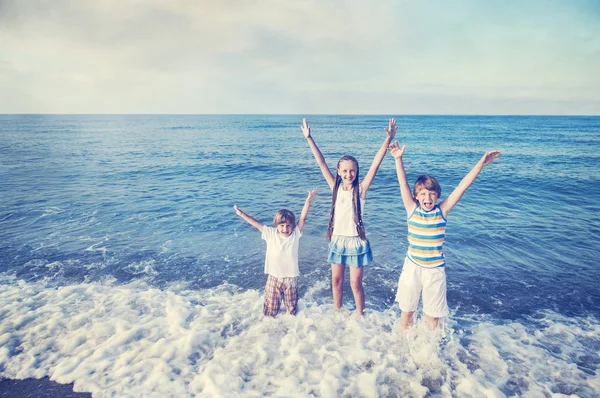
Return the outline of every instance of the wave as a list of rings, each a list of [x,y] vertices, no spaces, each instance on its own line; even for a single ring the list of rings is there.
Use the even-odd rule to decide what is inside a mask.
[[[191,290],[177,283],[163,289],[152,288],[141,281],[121,286],[113,282],[75,284],[61,287],[51,286],[42,281],[27,282],[5,275],[0,282],[0,376],[15,379],[48,377],[60,383],[75,383],[75,391],[90,391],[96,396],[248,396],[259,395],[328,397],[333,396],[504,396],[573,394],[583,397],[600,395],[600,377],[596,374],[600,361],[600,321],[594,317],[567,318],[553,312],[538,312],[527,322],[499,322],[479,314],[451,315],[439,331],[431,331],[420,322],[408,332],[400,332],[397,327],[398,310],[372,311],[359,320],[349,311],[336,312],[331,304],[316,304],[310,290],[300,301],[298,316],[280,315],[276,318],[262,318],[262,298],[257,290],[244,290],[229,284],[210,289]]]

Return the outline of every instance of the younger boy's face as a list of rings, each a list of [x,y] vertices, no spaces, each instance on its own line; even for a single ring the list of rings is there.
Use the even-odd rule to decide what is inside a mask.
[[[416,198],[424,210],[429,211],[433,209],[438,199],[438,195],[436,191],[429,190],[425,188],[421,188],[417,193],[417,197]]]
[[[290,236],[293,231],[294,227],[291,223],[283,222],[285,223],[278,224],[276,228],[278,233],[286,237]]]

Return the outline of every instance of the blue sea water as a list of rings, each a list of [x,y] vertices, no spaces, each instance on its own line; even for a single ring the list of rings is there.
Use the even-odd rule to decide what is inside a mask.
[[[332,310],[325,236],[330,204],[329,190],[300,131],[301,115],[0,115],[0,377],[50,377],[102,396],[159,393],[160,387],[147,381],[158,372],[146,366],[147,378],[135,379],[136,358],[122,359],[134,349],[154,357],[140,347],[167,341],[166,348],[180,346],[151,325],[164,321],[164,329],[179,324],[183,338],[196,341],[181,355],[161,360],[170,394],[206,395],[373,396],[521,395],[546,396],[557,394],[600,395],[600,267],[598,263],[600,224],[600,117],[526,116],[398,116],[397,141],[408,146],[404,158],[409,182],[421,174],[436,175],[445,198],[487,150],[500,149],[502,158],[486,167],[449,216],[445,242],[450,314],[441,343],[401,337],[393,324],[399,313],[394,297],[407,245],[406,222],[392,157],[387,154],[368,193],[364,217],[375,260],[364,272],[367,315],[363,321],[343,319]],[[259,232],[235,216],[234,203],[267,225],[277,210],[287,208],[299,215],[307,190],[319,189],[301,239],[299,291],[302,311],[296,319],[260,320],[265,246]],[[313,136],[332,169],[341,155],[350,154],[358,158],[362,178],[385,137],[386,116],[309,115]],[[316,348],[329,345],[343,368],[318,382],[299,364],[328,368],[330,364]],[[233,366],[252,343],[279,340],[278,353],[257,349],[255,363]],[[339,324],[365,338],[356,343],[365,358],[348,357],[353,333],[339,334]],[[288,367],[299,372],[291,382],[278,384],[267,377]],[[314,346],[290,342],[283,331],[299,333]],[[352,294],[346,279],[343,305],[350,312],[353,308]],[[191,335],[195,320],[202,324],[203,336]],[[218,378],[219,371],[235,378],[234,386]],[[295,361],[293,366],[276,358],[283,352]],[[371,335],[382,335],[381,345],[370,346]],[[398,347],[393,358],[384,352],[389,343]],[[128,336],[118,343],[110,340],[111,334]],[[63,345],[74,339],[82,342],[66,350]],[[103,363],[125,361],[118,370]],[[129,311],[122,324],[110,322]],[[319,330],[334,340],[320,341]],[[429,348],[441,362],[432,364]],[[414,367],[403,364],[412,355]],[[142,331],[135,318],[144,319]]]

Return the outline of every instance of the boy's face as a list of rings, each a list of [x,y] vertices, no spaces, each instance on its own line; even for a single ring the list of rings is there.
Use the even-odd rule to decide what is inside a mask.
[[[291,223],[285,222],[283,223],[278,224],[276,228],[278,233],[286,237],[289,237],[293,231],[294,227]]]
[[[356,177],[357,171],[356,166],[354,162],[350,160],[342,160],[339,164],[337,171],[338,175],[342,178],[344,184],[347,185],[352,185],[352,184]]]
[[[433,209],[438,199],[438,195],[436,191],[429,190],[425,188],[418,189],[416,200],[417,199],[421,206],[424,210],[429,211]]]

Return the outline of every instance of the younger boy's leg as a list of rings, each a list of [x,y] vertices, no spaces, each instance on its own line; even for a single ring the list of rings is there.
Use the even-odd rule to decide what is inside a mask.
[[[298,296],[297,289],[297,277],[287,277],[283,279],[283,292],[284,302],[287,312],[292,315],[295,315],[297,311]]]
[[[280,293],[278,286],[278,278],[268,275],[267,281],[265,287],[265,298],[263,310],[263,314],[266,316],[276,316],[279,312],[281,298]]]

